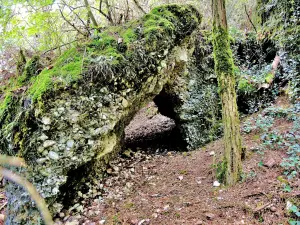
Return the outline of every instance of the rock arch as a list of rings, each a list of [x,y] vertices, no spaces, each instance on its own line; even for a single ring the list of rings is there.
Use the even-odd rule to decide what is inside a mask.
[[[70,198],[76,199],[76,194],[86,183],[91,182],[95,179],[101,179],[106,164],[119,152],[124,136],[124,128],[144,103],[148,102],[160,93],[176,85],[186,91],[193,82],[186,83],[189,70],[188,61],[194,49],[192,34],[200,23],[201,17],[197,11],[191,6],[166,5],[153,9],[151,13],[138,20],[120,27],[111,27],[100,34],[98,38],[83,46],[78,46],[64,53],[51,68],[43,70],[38,76],[32,78],[30,74],[25,73],[18,86],[8,88],[2,97],[2,102],[0,108],[0,146],[2,154],[16,155],[24,158],[29,166],[25,171],[19,171],[31,181],[47,201],[53,214],[59,211]],[[40,216],[27,194],[19,187],[9,182],[7,186],[8,204],[8,214],[6,224],[42,224]],[[175,92],[180,89],[174,88]]]

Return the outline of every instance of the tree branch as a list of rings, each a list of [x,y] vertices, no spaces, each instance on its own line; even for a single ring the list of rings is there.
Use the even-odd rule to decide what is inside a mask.
[[[250,17],[250,16],[247,11],[246,5],[244,5],[245,9],[245,12],[248,18],[256,33],[257,33],[257,30]]]
[[[44,52],[44,53],[41,54],[44,55],[49,52],[57,49],[63,47],[67,45],[69,45],[75,42],[82,40],[84,40],[84,38],[80,39],[77,39],[67,43],[65,43],[59,46],[57,46]]]
[[[1,174],[7,179],[23,187],[30,195],[36,204],[43,218],[46,225],[53,225],[52,217],[48,209],[45,201],[39,194],[35,188],[31,183],[24,179],[20,176],[14,173],[9,170],[2,167],[0,167],[0,174]]]
[[[144,14],[146,14],[146,12],[141,6],[137,0],[133,0],[138,9]]]
[[[87,31],[90,36],[90,34],[89,27],[88,27],[78,14],[78,13],[75,12],[76,8],[73,7],[69,5],[64,1],[62,1],[63,4],[62,5],[66,6],[70,9],[71,13],[74,13],[75,15],[81,22]],[[84,7],[86,6],[81,6]],[[78,6],[77,8],[79,8]]]
[[[61,9],[59,9],[61,15],[64,20],[71,26],[79,33],[84,36],[87,36],[81,31],[73,24],[65,17]]]

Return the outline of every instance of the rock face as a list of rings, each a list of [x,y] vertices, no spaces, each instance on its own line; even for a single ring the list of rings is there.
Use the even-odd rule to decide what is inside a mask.
[[[219,136],[221,132],[220,115],[220,111],[221,107],[219,103],[217,79],[214,73],[214,65],[212,53],[212,47],[206,39],[207,35],[204,35],[200,32],[196,32],[192,38],[194,45],[193,54],[190,56],[185,70],[181,72],[180,76],[176,76],[175,79],[169,81],[165,86],[162,91],[154,100],[162,114],[175,120],[175,122],[181,133],[189,149],[195,149],[214,139]],[[188,57],[185,52],[181,52],[181,59]]]
[[[188,61],[193,49],[193,42],[190,36],[200,23],[201,18],[198,12],[191,6],[168,5],[153,9],[151,13],[138,20],[121,27],[113,27],[101,33],[99,37],[86,46],[79,46],[66,52],[58,59],[53,68],[43,71],[37,76],[31,79],[21,79],[19,86],[26,85],[27,89],[21,89],[17,87],[7,87],[1,98],[0,113],[0,146],[2,154],[16,155],[25,159],[28,165],[27,171],[15,171],[24,175],[31,181],[46,200],[53,214],[57,213],[64,206],[68,206],[76,197],[78,190],[84,191],[84,184],[101,177],[108,161],[119,152],[124,136],[124,129],[138,110],[162,91],[166,84],[170,85],[180,83],[182,78],[188,71]],[[43,224],[40,216],[33,203],[23,189],[10,182],[7,186],[8,206],[6,224]],[[192,80],[187,85],[199,85]],[[186,110],[190,110],[189,105],[185,105]]]

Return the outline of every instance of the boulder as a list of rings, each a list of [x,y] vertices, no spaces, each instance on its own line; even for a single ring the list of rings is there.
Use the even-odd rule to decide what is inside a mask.
[[[124,136],[124,129],[139,109],[161,92],[164,86],[178,76],[187,73],[187,63],[193,49],[190,36],[200,23],[201,17],[196,9],[188,5],[166,5],[154,9],[142,18],[119,27],[111,27],[104,31],[96,38],[86,45],[79,45],[67,51],[57,59],[54,65],[42,71],[30,79],[21,79],[16,87],[7,87],[1,97],[0,110],[0,146],[2,154],[13,155],[24,158],[28,166],[25,170],[14,170],[30,180],[46,200],[53,215],[59,212],[62,208],[72,205],[77,198],[76,194],[80,190],[82,194],[88,189],[87,184],[102,177],[108,163],[120,150]],[[40,215],[30,197],[22,188],[12,183],[8,183],[6,189],[8,200],[6,224],[43,224]],[[19,86],[26,86],[26,89],[18,90]],[[122,42],[117,41],[122,38]]]

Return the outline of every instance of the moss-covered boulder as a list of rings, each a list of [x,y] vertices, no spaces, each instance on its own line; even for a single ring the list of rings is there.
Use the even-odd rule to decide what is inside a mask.
[[[199,13],[191,6],[166,5],[156,8],[139,20],[132,22],[121,27],[112,27],[101,33],[98,38],[85,45],[78,46],[67,51],[50,67],[37,74],[35,69],[25,69],[24,77],[10,81],[2,91],[0,110],[0,143],[1,153],[21,157],[25,159],[28,165],[27,171],[18,171],[31,181],[46,200],[53,214],[57,212],[64,206],[68,206],[75,199],[79,190],[83,193],[88,189],[86,185],[96,179],[101,178],[106,164],[119,152],[124,134],[124,129],[141,106],[159,94],[166,83],[185,71],[186,67],[187,57],[190,53],[189,37],[199,24],[201,19]],[[9,182],[7,188],[8,204],[6,224],[43,224],[39,214],[27,193],[20,187]]]

